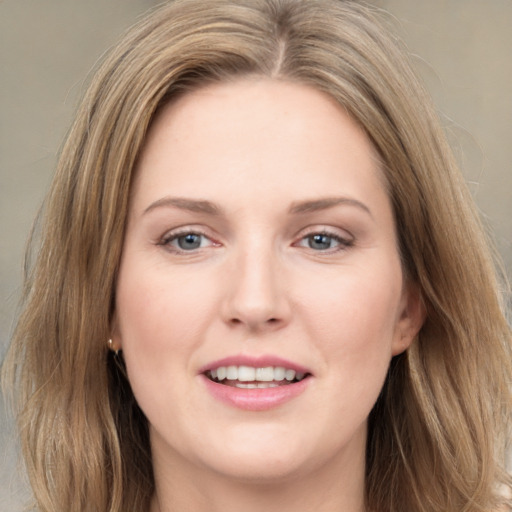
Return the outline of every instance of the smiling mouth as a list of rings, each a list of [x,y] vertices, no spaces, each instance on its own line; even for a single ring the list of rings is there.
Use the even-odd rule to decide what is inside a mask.
[[[275,367],[271,366],[267,367],[235,366],[222,366],[205,372],[206,377],[212,381],[224,385],[244,389],[265,389],[288,385],[299,382],[308,377],[308,373],[301,373],[294,370],[283,367]]]

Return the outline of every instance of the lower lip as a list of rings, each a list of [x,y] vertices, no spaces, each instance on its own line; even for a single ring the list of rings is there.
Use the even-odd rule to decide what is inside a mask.
[[[243,389],[217,383],[211,380],[204,375],[201,375],[208,391],[217,399],[231,406],[241,409],[251,411],[262,411],[275,408],[291,400],[304,392],[310,381],[310,377],[307,377],[300,381],[292,384],[288,384],[270,388]]]

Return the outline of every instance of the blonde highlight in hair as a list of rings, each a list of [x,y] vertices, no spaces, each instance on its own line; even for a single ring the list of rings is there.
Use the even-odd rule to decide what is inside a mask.
[[[306,84],[331,96],[360,124],[379,153],[393,207],[405,273],[419,287],[427,313],[426,322],[410,350],[392,360],[386,383],[370,417],[367,447],[366,499],[369,512],[491,512],[503,505],[498,486],[510,484],[503,465],[511,404],[511,334],[500,303],[499,288],[489,244],[443,134],[429,98],[417,81],[402,48],[382,27],[373,11],[357,2],[330,0],[177,0],[161,7],[132,29],[104,61],[84,98],[66,142],[44,210],[40,247],[26,279],[23,308],[4,368],[4,380],[14,386],[23,452],[38,508],[43,512],[147,510],[154,490],[147,420],[139,409],[119,361],[107,350],[115,304],[115,289],[134,169],[149,127],[158,109],[178,96],[208,84],[251,75]]]

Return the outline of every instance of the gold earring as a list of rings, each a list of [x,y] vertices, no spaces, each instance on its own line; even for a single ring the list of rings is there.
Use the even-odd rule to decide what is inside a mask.
[[[108,345],[110,350],[115,353],[115,354],[117,357],[119,353],[119,349],[114,348],[114,344],[112,338],[108,339]]]

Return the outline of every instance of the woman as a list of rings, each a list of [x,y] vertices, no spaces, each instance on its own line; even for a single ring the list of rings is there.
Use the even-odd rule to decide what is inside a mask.
[[[105,60],[84,99],[65,146],[45,210],[40,251],[26,284],[25,303],[6,366],[6,379],[16,383],[20,430],[27,467],[39,510],[161,511],[198,510],[492,511],[504,505],[500,495],[508,482],[503,463],[510,408],[510,332],[501,309],[496,275],[481,226],[426,95],[412,73],[404,53],[367,8],[352,2],[279,0],[179,0],[162,7],[132,30]]]

